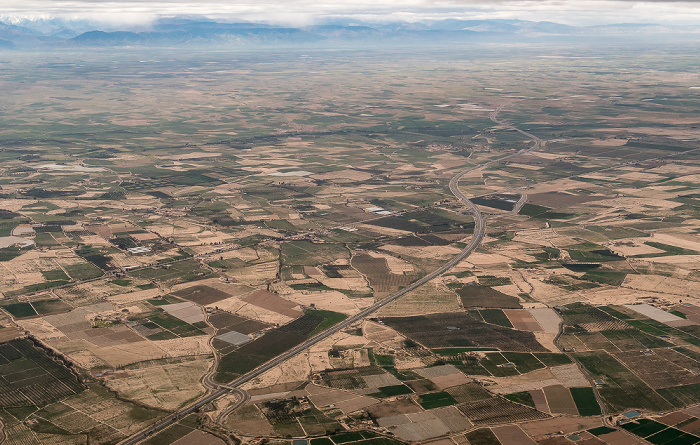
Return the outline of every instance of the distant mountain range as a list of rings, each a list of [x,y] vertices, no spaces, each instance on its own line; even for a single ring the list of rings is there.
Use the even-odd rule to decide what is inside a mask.
[[[148,47],[213,45],[227,46],[295,44],[358,43],[430,43],[472,41],[515,42],[554,39],[668,39],[700,40],[700,26],[669,26],[653,24],[620,24],[578,27],[549,22],[537,22],[518,20],[460,20],[452,19],[440,21],[372,23],[346,19],[328,20],[317,25],[301,27],[287,27],[246,22],[236,23],[217,22],[203,18],[189,18],[176,17],[160,19],[148,25],[113,27],[106,27],[86,20],[48,19],[0,19],[0,48],[105,47],[143,46]]]

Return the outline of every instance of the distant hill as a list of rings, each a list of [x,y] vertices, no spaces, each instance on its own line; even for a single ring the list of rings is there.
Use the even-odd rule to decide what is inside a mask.
[[[198,23],[200,24],[187,24],[179,26],[158,26],[155,30],[144,32],[116,31],[115,32],[91,31],[82,34],[68,40],[69,44],[85,46],[122,46],[126,45],[165,46],[189,44],[205,44],[209,43],[222,44],[232,43],[291,42],[307,42],[317,40],[323,37],[295,28],[269,27],[247,24]]]
[[[0,48],[103,47],[141,46],[146,47],[175,46],[226,46],[298,44],[358,43],[365,42],[371,44],[391,43],[406,44],[482,41],[505,42],[544,41],[548,39],[595,38],[608,37],[612,38],[665,39],[671,40],[678,38],[697,40],[700,36],[700,26],[666,26],[654,24],[620,24],[579,27],[550,22],[539,22],[519,20],[429,20],[411,23],[402,21],[374,23],[347,18],[329,19],[315,25],[297,28],[246,22],[231,23],[219,22],[201,17],[174,17],[160,19],[148,25],[135,25],[118,29],[85,20],[49,19],[20,19],[9,23],[0,21]]]

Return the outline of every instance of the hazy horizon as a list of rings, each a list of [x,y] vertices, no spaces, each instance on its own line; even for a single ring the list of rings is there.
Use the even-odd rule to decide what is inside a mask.
[[[185,16],[204,17],[219,21],[243,21],[292,26],[307,26],[338,19],[377,23],[402,21],[410,23],[449,19],[470,20],[507,20],[550,21],[573,26],[588,26],[624,23],[653,23],[667,25],[694,25],[700,23],[700,5],[696,2],[660,0],[654,1],[621,0],[617,1],[573,0],[522,1],[508,0],[494,1],[472,0],[439,1],[431,0],[398,1],[394,0],[346,2],[321,2],[313,0],[238,2],[234,4],[221,0],[209,0],[196,4],[180,0],[149,2],[134,0],[118,1],[70,0],[28,0],[20,3],[10,0],[2,0],[0,4],[0,20],[11,23],[26,20],[55,19],[80,20],[126,27],[147,25],[162,17]]]

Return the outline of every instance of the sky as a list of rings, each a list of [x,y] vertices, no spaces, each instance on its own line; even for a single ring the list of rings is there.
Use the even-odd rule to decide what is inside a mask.
[[[370,22],[439,20],[448,18],[469,19],[516,19],[538,21],[549,21],[580,26],[616,23],[655,23],[677,25],[700,25],[700,1],[650,0],[646,1],[630,0],[418,0],[155,0],[0,0],[0,18],[6,20],[18,17],[31,18],[48,18],[52,17],[81,18],[115,24],[146,24],[158,17],[180,15],[201,15],[220,20],[241,20],[298,26],[316,23],[328,17],[348,17]]]

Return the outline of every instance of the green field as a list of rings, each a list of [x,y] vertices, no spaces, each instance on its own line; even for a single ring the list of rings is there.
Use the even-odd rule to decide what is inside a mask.
[[[569,388],[577,408],[581,416],[595,416],[601,414],[601,409],[596,399],[592,388],[588,387],[584,387],[580,388]]]
[[[602,351],[574,353],[574,358],[589,372],[594,379],[602,379],[605,383],[599,387],[599,393],[609,411],[613,413],[631,409],[646,409],[654,411],[661,411],[673,408],[671,404],[652,390],[642,381],[610,355]]]
[[[62,363],[49,357],[46,351],[35,347],[31,341],[22,339],[0,344],[0,408],[31,406],[42,406],[55,400],[83,391],[84,387],[79,381],[76,375]]]
[[[36,311],[40,315],[44,315],[61,312],[67,311],[71,309],[71,306],[61,300],[52,299],[50,300],[43,300],[33,301],[32,305]]]
[[[151,335],[148,338],[152,340],[161,340],[182,337],[188,337],[201,335],[205,335],[205,332],[198,328],[175,317],[164,312],[158,313],[160,314],[148,316],[148,320],[164,330],[159,333]]]
[[[534,408],[535,404],[532,396],[529,391],[523,391],[521,392],[513,393],[504,395],[505,398],[513,402],[514,402],[529,406]]]
[[[348,316],[341,313],[331,311],[321,310],[307,310],[306,314],[317,317],[322,317],[323,321],[312,331],[310,335],[312,336],[323,331],[344,320]]]
[[[66,266],[65,267],[66,270],[71,277],[76,280],[83,280],[90,279],[102,276],[103,272],[99,268],[92,264],[87,262],[85,263],[79,263]]]
[[[24,318],[33,316],[37,315],[37,313],[31,304],[22,302],[11,302],[14,300],[8,300],[10,301],[2,303],[2,307],[15,318]]]
[[[390,397],[400,395],[414,393],[408,386],[401,384],[403,385],[395,385],[382,387],[378,388],[381,397]]]
[[[479,312],[484,321],[488,323],[511,328],[513,327],[511,323],[508,318],[502,310],[498,309],[483,309],[478,311]]]
[[[679,386],[675,386],[658,389],[657,392],[675,406],[680,408],[700,403],[700,384],[692,384]]]
[[[445,406],[449,406],[453,405],[457,403],[455,399],[447,392],[442,392],[432,393],[421,395],[419,397],[419,404],[425,409],[431,409]]]

